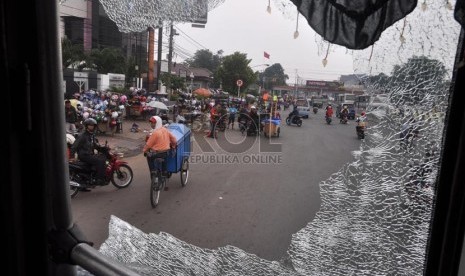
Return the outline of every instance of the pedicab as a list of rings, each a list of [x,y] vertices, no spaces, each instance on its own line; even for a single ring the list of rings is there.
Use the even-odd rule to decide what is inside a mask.
[[[182,188],[187,185],[189,173],[189,158],[191,150],[191,130],[186,125],[174,123],[167,127],[170,132],[175,136],[177,143],[176,149],[170,150],[165,158],[156,158],[153,162],[160,162],[160,165],[157,165],[158,170],[151,180],[150,199],[152,207],[155,208],[158,204],[161,191],[165,189],[168,179],[170,179],[173,173],[180,173],[180,181]],[[165,166],[166,173],[160,170],[162,162],[166,162]]]

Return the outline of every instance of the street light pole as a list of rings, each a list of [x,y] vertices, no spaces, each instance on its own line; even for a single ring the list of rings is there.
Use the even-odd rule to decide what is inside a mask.
[[[190,91],[192,95],[193,90],[192,92],[193,88],[193,83],[194,75],[192,71],[190,74],[191,81],[190,88],[191,91]]]
[[[136,77],[136,87],[139,88],[139,74],[138,69],[139,71],[139,66],[137,65],[135,65]]]

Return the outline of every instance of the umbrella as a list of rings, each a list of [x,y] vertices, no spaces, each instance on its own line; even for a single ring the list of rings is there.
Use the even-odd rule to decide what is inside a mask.
[[[210,90],[203,88],[199,88],[195,90],[194,89],[193,94],[200,96],[209,97],[213,94],[210,91]]]
[[[80,104],[81,106],[82,108],[83,106],[82,102],[78,101],[80,100],[74,99],[70,99],[70,101],[71,105],[77,109],[77,104]]]
[[[152,108],[157,108],[163,110],[168,110],[168,107],[163,103],[159,101],[149,101],[151,102],[147,103],[147,106],[154,107]]]

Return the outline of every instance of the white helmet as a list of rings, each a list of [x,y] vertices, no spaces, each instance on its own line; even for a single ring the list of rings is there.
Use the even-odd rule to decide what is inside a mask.
[[[76,138],[71,134],[67,133],[66,135],[66,139],[67,143],[71,145],[75,142]]]

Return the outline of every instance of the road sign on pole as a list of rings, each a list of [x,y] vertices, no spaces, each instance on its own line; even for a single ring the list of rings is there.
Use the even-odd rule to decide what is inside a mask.
[[[243,81],[240,79],[239,78],[236,82],[236,84],[238,87],[238,98],[240,94],[240,88],[243,84]]]

